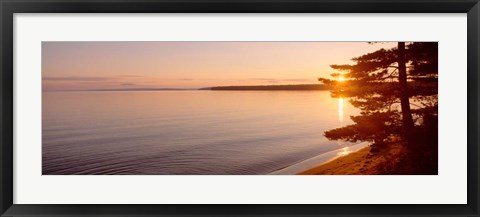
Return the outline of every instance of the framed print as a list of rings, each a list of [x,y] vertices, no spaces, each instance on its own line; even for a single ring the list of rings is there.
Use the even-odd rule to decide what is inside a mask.
[[[1,95],[2,99],[1,168],[1,216],[308,216],[478,216],[478,63],[479,1],[340,1],[180,1],[60,1],[40,0],[36,1],[2,1],[2,52]]]

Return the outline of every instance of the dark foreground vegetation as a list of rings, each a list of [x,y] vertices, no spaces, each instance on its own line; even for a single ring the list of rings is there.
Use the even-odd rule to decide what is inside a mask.
[[[353,105],[361,110],[360,115],[351,117],[354,124],[328,131],[324,134],[328,139],[354,142],[361,141],[368,141],[373,143],[371,150],[372,154],[380,153],[384,149],[393,144],[401,144],[403,148],[398,157],[382,164],[382,174],[438,174],[438,142],[437,138],[438,126],[438,42],[398,42],[396,47],[389,49],[383,49],[357,57],[353,58],[354,64],[348,65],[330,65],[339,72],[332,74],[333,79],[319,78],[322,83],[335,87],[331,92],[333,97],[346,97]]]

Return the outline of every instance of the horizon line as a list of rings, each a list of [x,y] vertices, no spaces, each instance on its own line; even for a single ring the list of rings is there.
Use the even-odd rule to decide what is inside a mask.
[[[266,85],[237,85],[217,86],[213,86],[194,88],[163,88],[159,87],[159,88],[155,87],[149,88],[116,88],[94,89],[72,90],[46,90],[41,92],[77,92],[82,91],[91,92],[112,91],[176,91],[197,90],[208,90],[209,88],[228,87],[262,87],[283,86],[292,86],[313,85],[326,85],[317,83],[313,84],[309,83],[311,84],[288,84]]]

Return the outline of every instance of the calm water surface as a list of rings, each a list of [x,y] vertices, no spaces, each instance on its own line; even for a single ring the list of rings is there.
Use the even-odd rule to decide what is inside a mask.
[[[359,112],[345,100],[331,97],[329,91],[114,91],[110,92],[43,92],[43,148],[43,174],[149,174],[153,175],[174,174],[266,174],[329,151],[339,149],[353,144],[328,141],[323,135],[324,131],[352,123],[349,116]]]

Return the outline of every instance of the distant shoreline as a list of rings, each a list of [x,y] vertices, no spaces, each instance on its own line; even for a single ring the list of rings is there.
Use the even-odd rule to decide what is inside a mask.
[[[323,84],[299,84],[297,85],[259,85],[237,86],[220,86],[214,87],[200,88],[200,90],[212,90],[216,91],[229,90],[241,91],[250,90],[270,90],[268,91],[277,90],[331,90],[332,88],[333,87]]]

